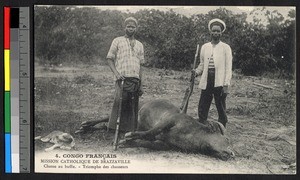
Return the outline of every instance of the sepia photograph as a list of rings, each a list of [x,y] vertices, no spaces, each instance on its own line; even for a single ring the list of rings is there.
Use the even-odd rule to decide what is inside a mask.
[[[34,5],[34,167],[36,173],[77,173],[112,174],[287,174],[296,175],[296,6],[127,6],[123,5],[111,6]]]

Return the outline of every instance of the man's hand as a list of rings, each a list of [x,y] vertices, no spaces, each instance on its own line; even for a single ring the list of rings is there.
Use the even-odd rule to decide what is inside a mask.
[[[228,86],[223,86],[223,92],[224,94],[228,94],[229,93],[228,90]]]
[[[144,94],[143,84],[141,80],[140,82],[140,86],[139,90],[138,95],[141,96]]]
[[[116,69],[114,62],[114,60],[109,58],[108,57],[108,61],[107,61],[110,68],[115,76],[116,76],[117,80],[125,80],[125,77],[119,73]]]
[[[141,86],[138,93],[139,96],[142,96],[144,92],[143,88]]]
[[[118,81],[119,80],[125,80],[125,77],[117,72],[115,75]]]
[[[195,69],[192,69],[191,72],[194,77],[197,77],[198,75]]]

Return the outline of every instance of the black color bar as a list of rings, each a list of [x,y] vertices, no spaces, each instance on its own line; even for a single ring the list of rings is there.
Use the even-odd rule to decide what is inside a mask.
[[[11,18],[10,23],[10,27],[13,28],[19,28],[19,8],[11,8],[11,12],[10,16]]]

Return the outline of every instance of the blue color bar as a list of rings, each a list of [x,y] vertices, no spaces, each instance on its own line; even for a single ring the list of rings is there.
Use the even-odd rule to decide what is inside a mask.
[[[11,155],[11,134],[9,133],[5,133],[5,172],[8,173],[12,173]]]

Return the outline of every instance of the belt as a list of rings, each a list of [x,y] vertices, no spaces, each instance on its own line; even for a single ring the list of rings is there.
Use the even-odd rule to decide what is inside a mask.
[[[215,68],[208,68],[208,73],[214,73],[215,72]]]

